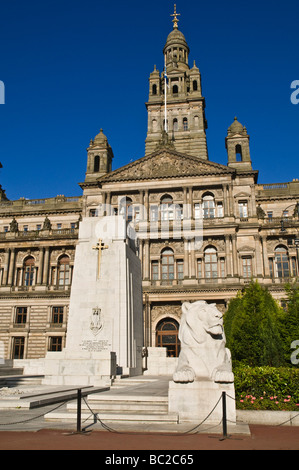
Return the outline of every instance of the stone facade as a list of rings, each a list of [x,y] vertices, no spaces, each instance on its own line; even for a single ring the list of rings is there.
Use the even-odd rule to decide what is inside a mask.
[[[258,171],[252,169],[249,140],[246,128],[235,119],[228,129],[225,141],[228,157],[227,166],[209,161],[206,143],[205,101],[202,95],[200,73],[195,64],[191,70],[188,64],[189,47],[176,22],[163,50],[168,81],[166,110],[165,114],[165,77],[155,69],[149,78],[148,121],[145,156],[121,168],[112,171],[113,152],[102,130],[91,142],[87,150],[87,167],[85,180],[79,183],[84,195],[77,198],[59,196],[50,199],[9,201],[5,195],[0,201],[0,341],[4,342],[6,358],[33,358],[44,357],[47,351],[59,351],[65,346],[67,320],[74,255],[78,237],[78,225],[82,217],[122,215],[127,219],[130,236],[137,236],[142,270],[144,321],[144,346],[150,348],[157,345],[167,347],[168,354],[177,356],[179,347],[175,333],[180,320],[182,302],[201,300],[215,303],[223,313],[230,299],[253,278],[268,287],[275,299],[284,300],[284,282],[298,276],[298,246],[294,241],[299,238],[299,181],[263,185],[258,183]],[[165,115],[169,122],[165,130]]]

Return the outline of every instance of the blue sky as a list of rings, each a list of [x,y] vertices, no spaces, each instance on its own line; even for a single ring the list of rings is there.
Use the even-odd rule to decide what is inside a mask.
[[[148,97],[148,77],[156,65],[161,72],[163,68],[163,47],[172,26],[173,1],[157,0],[142,2],[136,0],[105,2],[101,0],[0,0],[0,79],[5,85],[5,104],[0,106],[0,160],[3,166],[0,181],[10,199],[52,197],[57,195],[76,196],[82,193],[78,183],[85,179],[87,147],[102,127],[114,152],[113,170],[144,156],[147,120],[145,103]],[[251,156],[254,169],[259,170],[259,183],[285,182],[299,177],[299,106],[291,103],[291,82],[299,79],[298,34],[299,0],[266,0],[194,1],[184,2],[177,0],[177,11],[181,14],[179,28],[184,34],[190,48],[189,65],[193,65],[194,58],[202,74],[203,94],[206,98],[207,136],[210,161],[226,164],[225,135],[235,116],[245,125],[250,136]]]

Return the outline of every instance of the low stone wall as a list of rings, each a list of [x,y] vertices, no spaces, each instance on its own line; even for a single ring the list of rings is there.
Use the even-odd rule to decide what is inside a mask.
[[[282,425],[286,425],[299,426],[299,412],[293,411],[283,411],[261,410],[236,410],[236,417],[238,423],[250,424],[271,425],[275,426]]]

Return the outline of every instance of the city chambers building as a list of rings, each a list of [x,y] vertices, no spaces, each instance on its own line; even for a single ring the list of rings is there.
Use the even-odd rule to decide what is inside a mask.
[[[61,351],[66,344],[68,311],[79,226],[83,218],[122,214],[134,228],[142,270],[144,333],[144,347],[166,346],[168,356],[177,356],[179,348],[178,332],[182,302],[202,300],[216,304],[221,311],[225,312],[228,302],[253,279],[266,286],[279,302],[285,298],[284,283],[298,275],[298,222],[299,181],[264,184],[258,184],[258,171],[253,169],[250,150],[250,140],[246,127],[235,118],[224,134],[227,162],[226,166],[209,160],[206,136],[207,123],[200,71],[195,63],[189,67],[189,47],[184,35],[178,28],[178,20],[175,12],[172,30],[168,36],[163,50],[165,69],[161,74],[155,67],[149,78],[149,95],[146,103],[148,122],[144,156],[113,171],[113,163],[118,161],[102,130],[91,140],[87,149],[87,171],[80,184],[83,194],[79,197],[66,197],[62,195],[48,199],[29,200],[25,199],[10,200],[2,189],[0,204],[0,343],[4,346],[6,359],[35,359],[44,357],[48,351]],[[190,237],[190,229],[200,227],[200,240]]]

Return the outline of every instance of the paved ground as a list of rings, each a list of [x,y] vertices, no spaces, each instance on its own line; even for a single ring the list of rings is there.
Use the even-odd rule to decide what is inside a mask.
[[[162,454],[166,451],[174,451],[178,452],[202,450],[252,450],[256,449],[275,450],[299,450],[299,426],[265,426],[255,425],[235,427],[228,427],[229,438],[222,440],[222,426],[212,426],[205,423],[198,428],[188,424],[183,425],[145,424],[133,425],[129,423],[102,423],[92,419],[86,423],[82,422],[82,429],[86,428],[86,433],[76,434],[76,422],[47,422],[43,416],[57,406],[52,404],[46,407],[30,410],[22,409],[0,410],[0,450],[102,450],[100,458],[105,458],[113,452],[124,451],[116,455],[127,455],[132,451],[131,455],[139,455],[137,451],[155,451],[155,455]],[[152,394],[163,395],[165,392],[167,381],[153,382],[150,386]],[[130,393],[143,394],[141,385],[130,386]],[[121,394],[128,393],[121,387],[116,393]],[[194,459],[198,459],[198,453],[194,452]],[[59,409],[64,410],[65,404]]]
[[[35,432],[25,431],[21,432],[9,431],[0,431],[0,450],[102,450],[102,457],[107,457],[113,451],[118,455],[128,455],[128,451],[137,451],[130,454],[137,456],[139,450],[155,451],[156,455],[161,454],[165,455],[165,451],[176,451],[221,450],[299,450],[299,427],[286,427],[258,426],[250,426],[251,436],[236,435],[224,440],[220,440],[221,435],[200,434],[188,435],[175,435],[155,433],[112,433],[105,431],[95,431],[85,434],[74,434],[69,430],[42,430]],[[123,453],[117,451],[127,451]]]

